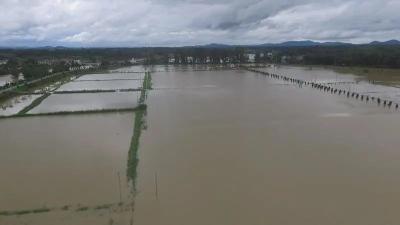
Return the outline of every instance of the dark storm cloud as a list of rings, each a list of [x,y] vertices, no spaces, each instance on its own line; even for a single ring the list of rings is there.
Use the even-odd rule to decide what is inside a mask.
[[[320,0],[208,0],[100,0],[0,0],[0,45],[25,43],[36,45],[45,43],[56,44],[93,46],[125,46],[160,45],[175,46],[197,44],[204,44],[213,42],[239,44],[274,42],[307,39],[322,41],[332,41],[367,42],[373,40],[400,39],[400,18],[398,14],[400,7],[400,0],[334,0],[330,1]]]

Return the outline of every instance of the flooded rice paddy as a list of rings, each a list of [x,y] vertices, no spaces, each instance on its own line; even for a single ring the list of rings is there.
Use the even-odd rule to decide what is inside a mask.
[[[11,83],[14,79],[14,76],[10,75],[0,75],[0,87],[1,87],[7,84],[7,83]]]
[[[142,86],[143,80],[113,80],[101,81],[97,80],[95,81],[88,81],[70,82],[66,84],[61,86],[57,91],[79,91],[83,90],[87,91],[102,90],[106,90],[127,89],[138,89]]]
[[[114,93],[99,93],[59,94],[54,94],[45,99],[41,104],[27,113],[34,114],[65,112],[83,111],[90,110],[97,110],[118,109],[122,109],[133,108],[137,107],[139,102],[140,92],[118,92]]]
[[[133,109],[139,106],[139,102],[144,78],[144,73],[131,76],[119,73],[109,73],[105,74],[89,74],[78,77],[74,76],[45,86],[41,86],[30,91],[32,95],[17,94],[16,96],[0,103],[0,116],[14,116],[18,114],[29,115],[51,114],[58,113],[94,111],[129,109]]]
[[[139,80],[139,79],[143,80],[144,76],[143,73],[108,73],[106,74],[90,74],[79,77],[76,81],[100,81],[119,80]]]
[[[18,113],[26,107],[30,105],[33,101],[41,96],[42,95],[20,95],[11,98],[1,103],[0,114],[0,116],[9,116],[14,115]]]
[[[218,225],[243,224],[347,224],[356,225],[399,224],[398,206],[400,201],[399,152],[400,111],[357,99],[283,81],[245,70],[189,70],[176,70],[152,73],[153,89],[148,94],[146,111],[66,115],[1,119],[0,124],[1,145],[0,158],[0,224],[214,224]],[[304,80],[312,80],[333,85],[345,82],[353,90],[374,88],[374,94],[393,93],[387,96],[397,100],[392,84],[375,87],[374,81],[358,75],[338,73],[332,70],[319,68],[312,72],[303,67],[281,67],[276,73]],[[164,67],[154,67],[158,72]],[[53,103],[66,101],[55,99]]]

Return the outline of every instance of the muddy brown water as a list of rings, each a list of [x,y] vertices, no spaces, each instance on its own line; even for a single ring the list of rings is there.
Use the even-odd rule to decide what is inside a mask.
[[[142,133],[138,155],[139,161],[133,212],[117,208],[111,211],[59,212],[21,216],[0,217],[0,224],[221,224],[345,224],[358,225],[399,224],[400,188],[400,147],[400,112],[360,101],[276,81],[254,73],[243,71],[206,71],[184,72],[172,71],[153,73],[153,88],[147,101],[148,106],[146,120],[147,129]],[[129,113],[74,116],[40,117],[0,120],[0,136],[2,147],[0,153],[0,209],[6,210],[47,205],[60,205],[66,202],[92,205],[115,201],[118,196],[115,185],[117,171],[125,171],[127,154],[132,134],[133,115]],[[124,200],[129,198],[129,184],[123,184]]]

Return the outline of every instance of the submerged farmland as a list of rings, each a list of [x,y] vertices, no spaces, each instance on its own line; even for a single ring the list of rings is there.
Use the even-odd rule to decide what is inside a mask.
[[[56,82],[45,87],[40,91],[41,95],[34,95],[20,96],[15,97],[3,103],[2,108],[0,112],[0,116],[12,116],[47,115],[52,114],[75,113],[106,111],[134,110],[140,106],[144,96],[146,80],[151,80],[150,73],[145,72],[141,73],[110,73],[103,74],[90,74],[77,77],[66,82]],[[33,93],[40,92],[35,90]],[[8,103],[13,102],[13,104]]]
[[[217,225],[248,224],[260,225],[269,224],[325,224],[328,217],[340,223],[353,225],[394,224],[398,221],[398,206],[400,182],[398,176],[400,155],[398,153],[400,125],[400,109],[396,109],[398,76],[386,81],[380,76],[339,72],[333,69],[316,67],[267,67],[257,68],[253,66],[231,68],[199,66],[156,66],[145,69],[153,72],[149,75],[143,67],[127,68],[108,74],[83,76],[74,81],[84,78],[91,82],[106,82],[114,77],[143,76],[140,91],[101,90],[91,93],[46,92],[47,96],[21,118],[4,118],[0,120],[2,150],[0,154],[0,224],[30,225],[165,224]],[[385,96],[393,102],[392,107],[377,102],[376,96]]]
[[[0,127],[3,149],[0,154],[0,183],[5,184],[4,178],[8,177],[9,183],[0,186],[0,192],[7,195],[0,195],[0,224],[33,224],[62,223],[85,224],[90,220],[95,224],[113,221],[127,221],[131,220],[134,207],[134,197],[136,193],[136,171],[138,163],[138,150],[141,130],[146,128],[145,124],[147,91],[151,88],[151,74],[146,72],[142,76],[140,89],[136,91],[119,92],[77,93],[67,93],[59,94],[50,92],[34,107],[20,118],[14,117],[0,119]],[[19,135],[25,136],[23,142],[16,141]],[[35,193],[47,193],[39,199]],[[16,167],[16,170],[6,170],[10,166]],[[2,133],[8,129],[7,135]],[[29,191],[23,188],[29,186]],[[17,188],[16,184],[22,185]]]

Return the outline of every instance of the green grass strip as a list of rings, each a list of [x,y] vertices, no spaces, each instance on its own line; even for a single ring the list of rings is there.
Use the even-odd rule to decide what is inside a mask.
[[[132,108],[111,109],[88,110],[74,111],[63,111],[46,113],[32,114],[19,114],[8,116],[0,116],[0,119],[12,118],[25,117],[29,117],[48,116],[67,115],[87,114],[104,113],[126,112],[133,112],[143,110],[146,108],[146,105],[139,105],[139,106]]]
[[[23,115],[25,114],[29,111],[37,106],[45,99],[49,96],[50,96],[50,93],[47,93],[43,95],[36,99],[29,105],[23,109],[19,112],[18,113],[17,115]]]
[[[137,155],[138,153],[140,138],[142,131],[145,127],[144,128],[145,120],[144,120],[146,113],[146,109],[142,110],[139,110],[135,112],[135,116],[133,134],[128,154],[127,176],[128,178],[132,183],[132,188],[133,188],[132,192],[135,193],[136,191],[137,165],[138,167],[139,160]]]

